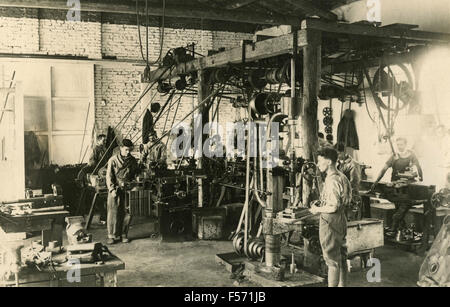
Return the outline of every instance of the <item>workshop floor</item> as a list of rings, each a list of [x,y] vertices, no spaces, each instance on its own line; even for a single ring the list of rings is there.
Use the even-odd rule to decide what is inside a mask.
[[[132,241],[128,244],[118,244],[111,246],[110,250],[125,262],[126,269],[118,272],[118,280],[119,286],[165,286],[213,287],[236,286],[226,270],[215,262],[215,254],[228,252],[232,251],[231,241],[198,241],[178,243],[162,243],[155,239],[149,238],[150,223],[143,221],[137,221],[131,228],[129,236]],[[381,262],[381,283],[368,283],[365,271],[353,272],[349,274],[349,285],[365,287],[388,286],[401,287],[416,286],[417,277],[423,258],[409,252],[403,251],[392,246],[386,246],[377,250],[375,255]],[[106,235],[106,226],[94,226],[91,231],[96,241],[104,242]],[[239,286],[257,286],[248,282],[244,282]]]

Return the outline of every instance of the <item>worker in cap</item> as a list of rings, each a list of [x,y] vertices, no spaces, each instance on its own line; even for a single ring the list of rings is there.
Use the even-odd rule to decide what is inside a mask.
[[[345,209],[351,202],[352,195],[350,182],[344,174],[337,170],[336,165],[338,154],[333,148],[326,147],[318,151],[318,167],[321,172],[326,173],[326,177],[321,195],[319,200],[314,201],[309,211],[314,214],[320,214],[319,229],[319,238],[324,259],[328,267],[328,287],[334,287],[338,286],[342,287],[346,286],[347,268],[347,251],[346,244],[347,222],[345,214]]]
[[[107,206],[107,216],[108,244],[113,244],[121,240],[124,244],[129,242],[128,235],[129,226],[131,219],[125,200],[125,187],[126,183],[132,181],[138,173],[139,169],[137,161],[131,154],[133,147],[132,141],[128,139],[123,139],[120,145],[120,151],[112,156],[109,160],[107,166],[107,172],[106,179],[108,191]]]

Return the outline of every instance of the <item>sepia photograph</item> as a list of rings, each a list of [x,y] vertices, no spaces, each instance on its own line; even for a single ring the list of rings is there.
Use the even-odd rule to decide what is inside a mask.
[[[297,288],[356,287],[411,288],[450,287],[450,0],[0,0],[0,288],[31,287],[126,287],[153,288],[147,295],[160,295],[173,304],[274,304]]]

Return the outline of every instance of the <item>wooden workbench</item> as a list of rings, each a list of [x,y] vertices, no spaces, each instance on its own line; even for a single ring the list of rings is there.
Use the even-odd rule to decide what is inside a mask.
[[[42,245],[47,246],[49,241],[57,241],[60,247],[62,245],[63,227],[65,218],[71,214],[67,211],[53,211],[49,212],[44,212],[34,213],[30,215],[16,216],[3,215],[5,218],[0,217],[0,227],[6,234],[11,233],[17,233],[41,231],[42,233]]]
[[[43,268],[41,272],[35,268],[23,268],[19,274],[19,287],[117,287],[117,271],[125,269],[125,263],[117,257],[114,257],[102,264],[80,264],[80,277],[79,282],[70,282],[67,277],[75,277],[75,274],[70,271],[74,269],[76,265],[70,266],[66,262],[56,266]],[[0,281],[0,286],[15,287],[15,280],[10,281],[4,282]],[[61,254],[53,258],[57,261],[59,259],[64,259],[65,254]]]

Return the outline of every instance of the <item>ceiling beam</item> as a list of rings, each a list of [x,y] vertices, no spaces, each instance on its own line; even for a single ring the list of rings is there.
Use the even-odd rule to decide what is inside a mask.
[[[373,37],[377,37],[385,39],[396,39],[408,41],[412,40],[415,41],[442,43],[450,43],[450,34],[444,33],[421,31],[402,28],[386,27],[377,27],[369,25],[351,24],[340,22],[331,22],[320,20],[316,18],[311,18],[302,21],[301,28],[304,29],[313,29],[331,33],[335,33]]]
[[[164,13],[166,17],[179,17],[199,19],[218,20],[234,22],[240,22],[258,24],[281,25],[293,25],[297,24],[301,21],[297,18],[280,14],[264,14],[241,11],[216,10],[202,7],[182,6],[173,6],[166,6]],[[88,1],[81,1],[81,11],[117,13],[132,14],[136,14],[136,6],[131,2],[127,3],[119,2],[104,2],[97,0],[92,0]],[[38,8],[51,9],[68,10],[67,0],[0,0],[0,7]],[[149,15],[156,16],[163,16],[163,7],[152,4],[149,7]],[[141,4],[140,9],[144,14],[144,2],[140,0]]]
[[[293,51],[293,33],[284,35],[251,44],[245,45],[242,47],[235,48],[209,56],[196,59],[189,62],[180,64],[172,69],[163,68],[159,68],[150,72],[150,78],[149,82],[153,82],[159,80],[164,80],[176,77],[181,74],[186,74],[203,69],[223,67],[229,64],[239,64],[243,62],[243,55],[245,55],[245,61],[250,62],[289,53]],[[301,29],[298,33],[298,47],[301,48],[307,45],[307,32]],[[243,47],[246,50],[243,52]]]
[[[229,3],[224,7],[229,10],[241,8],[242,7],[253,3],[260,0],[231,0],[233,1],[229,1]]]
[[[337,15],[329,11],[320,8],[308,1],[304,0],[284,0],[287,2],[296,8],[297,8],[305,12],[305,15],[312,16],[316,15],[317,16],[324,19],[329,20],[336,21],[337,19]]]

